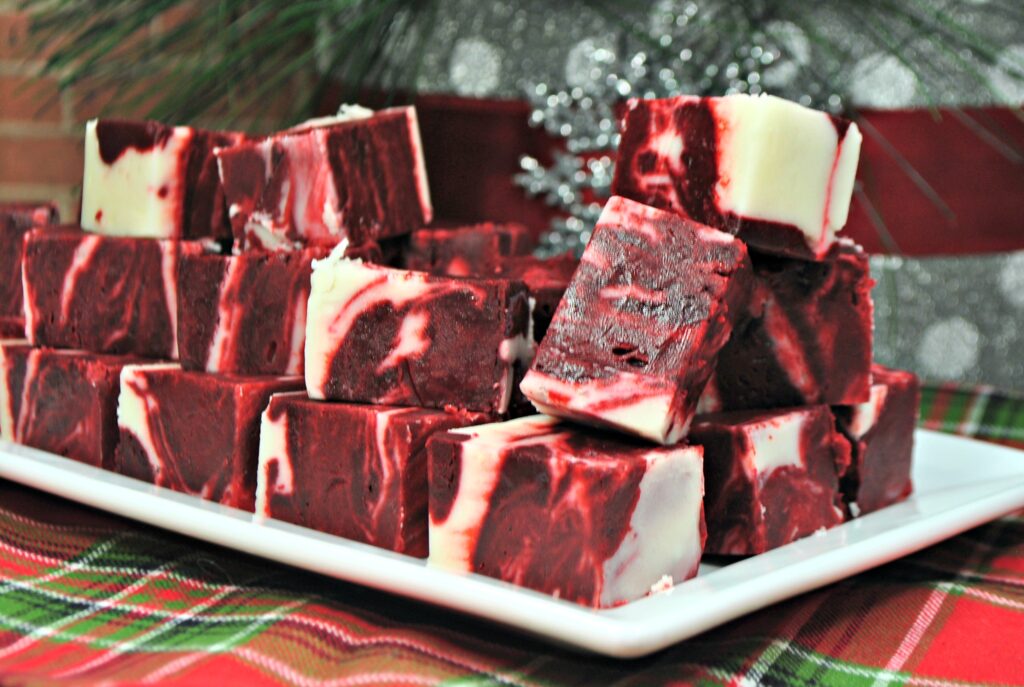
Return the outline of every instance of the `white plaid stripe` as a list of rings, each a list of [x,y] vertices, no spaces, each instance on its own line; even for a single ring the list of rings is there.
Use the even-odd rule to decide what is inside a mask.
[[[957,578],[951,582],[940,583],[929,596],[908,633],[886,666],[886,671],[896,671],[902,668],[918,646],[926,631],[933,622],[950,591],[955,589],[959,591],[963,590],[966,577],[958,573]],[[976,543],[961,572],[977,568],[980,561],[991,542],[997,538],[1002,525],[998,522],[985,530],[986,535],[982,541]],[[884,682],[876,681],[875,685],[887,684],[888,680]]]
[[[831,670],[862,678],[876,678],[876,684],[880,681],[886,683],[896,680],[905,684],[923,687],[988,687],[981,683],[915,676],[904,673],[894,673],[887,670],[881,670],[870,667],[850,664],[803,648],[799,646],[790,644],[786,649],[800,658],[814,663]]]
[[[307,599],[300,599],[281,605],[266,613],[259,615],[250,623],[228,638],[210,646],[202,651],[189,654],[167,664],[143,678],[140,683],[147,684],[154,683],[183,670],[196,662],[235,647],[244,638],[254,632],[260,627],[280,620],[291,611],[305,604]]]
[[[383,645],[398,646],[430,657],[458,668],[489,675],[491,668],[483,664],[446,655],[427,644],[406,638],[371,637],[367,638],[356,636],[335,625],[310,616],[291,614],[275,620],[315,628],[349,646],[366,646]],[[124,645],[124,641],[113,641],[85,634],[63,632],[51,627],[45,636],[49,638],[89,645],[115,652]],[[270,591],[260,587],[243,587],[232,585],[215,586],[169,571],[163,571],[163,577],[199,587],[217,591],[219,595],[241,591]],[[83,603],[83,598],[39,587],[26,580],[9,580],[7,584],[64,603]],[[118,603],[117,609],[126,613],[159,618],[168,622],[181,621],[182,613],[132,604]],[[256,622],[266,618],[266,614],[219,614],[199,616],[204,623],[218,624],[243,621]],[[125,574],[138,574],[138,569],[106,566],[88,566],[87,561],[95,558],[99,551],[76,562],[75,569],[92,572],[115,572]],[[57,566],[67,564],[60,559],[33,554],[8,544],[0,537],[0,546],[16,555],[31,555],[36,562],[48,563]],[[36,633],[42,629],[14,618],[0,616],[0,621],[21,632]],[[202,652],[208,650],[204,644],[193,647],[179,646],[176,650]],[[494,680],[511,684],[533,684],[509,678],[505,679],[493,675]],[[182,562],[202,553],[194,553],[178,560]],[[100,609],[86,609],[85,614]],[[67,627],[66,622],[59,627]]]
[[[164,568],[172,566],[177,562],[173,561],[151,571],[131,584],[112,596],[101,600],[88,602],[89,606],[50,625],[40,627],[14,643],[0,650],[0,659],[7,658],[29,647],[44,638],[51,637],[59,630],[106,609],[110,608],[128,596],[138,591],[162,573]],[[25,583],[24,588],[35,591],[39,588]],[[85,599],[78,599],[80,603]]]
[[[962,421],[956,431],[960,434],[967,436],[975,436],[994,389],[989,386],[982,386],[977,388],[977,393],[973,395],[966,410]]]
[[[29,583],[42,584],[56,580],[82,569],[85,569],[89,561],[103,554],[117,543],[122,537],[118,536],[105,542],[91,550],[84,556],[72,562],[63,562],[60,568],[35,578],[30,578]],[[0,580],[0,595],[8,593],[15,588],[14,580]]]
[[[211,607],[230,594],[231,590],[224,589],[163,623],[149,631],[137,636],[130,640],[121,642],[83,664],[52,674],[52,678],[58,679],[70,677],[90,671],[112,660],[125,653],[133,651],[139,646],[173,629],[182,623],[192,619],[201,611]]]

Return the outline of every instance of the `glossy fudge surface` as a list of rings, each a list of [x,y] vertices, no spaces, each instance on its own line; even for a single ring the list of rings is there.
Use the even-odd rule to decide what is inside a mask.
[[[214,132],[182,126],[171,127],[154,121],[103,119],[90,121],[86,124],[81,224],[87,230],[106,235],[168,239],[186,239],[207,237],[228,238],[230,233],[224,198],[218,177],[213,148],[241,143],[247,137],[237,132]]]
[[[869,400],[861,404],[835,407],[834,412],[840,428],[849,439],[853,448],[851,466],[841,475],[841,487],[852,516],[874,511],[906,498],[912,491],[911,473],[914,435],[920,400],[920,389],[917,377],[909,372],[894,370],[876,364],[872,368],[872,382]]]
[[[383,267],[344,258],[338,246],[328,259],[315,262],[308,308],[305,355],[306,388],[311,398],[378,404],[443,408],[448,406],[482,412],[505,413],[512,400],[516,378],[527,365],[534,348],[529,336],[530,310],[526,287],[521,283],[497,279],[458,279]]]
[[[335,245],[344,238],[354,245],[408,233],[429,223],[433,214],[415,109],[408,106],[373,113],[362,108],[342,117],[315,121],[264,139],[218,151],[219,168],[235,238],[245,247],[287,251],[306,245]]]
[[[291,252],[250,251],[235,255],[200,254],[183,256],[178,267],[178,330],[181,365],[187,369],[239,374],[302,375],[307,302],[310,288],[311,260],[327,256],[327,249],[314,248]]]
[[[528,229],[523,225],[512,223],[505,224],[484,223],[476,225],[461,227],[421,229],[412,233],[405,249],[404,268],[451,276],[493,276],[506,257],[528,255],[534,247],[534,242]]]
[[[521,388],[540,412],[613,428],[669,445],[684,436],[718,353],[747,302],[751,268],[745,245],[731,236],[668,213],[614,196],[608,202]]]
[[[706,552],[710,554],[747,555],[762,553],[843,521],[838,490],[837,469],[845,469],[850,460],[850,444],[835,428],[833,418],[827,405],[772,411],[753,411],[700,416],[695,420],[689,438],[691,442],[703,446],[705,459],[705,507],[708,535]]]
[[[121,438],[115,454],[114,471],[134,478],[252,512],[254,506],[259,439],[260,417],[272,393],[301,389],[301,377],[245,377],[184,371],[176,364],[126,366],[122,371],[117,413]]]
[[[611,193],[682,214],[709,225],[737,235],[750,245],[763,251],[820,260],[831,245],[834,236],[846,223],[862,138],[856,124],[771,96],[740,95],[709,98],[690,96],[647,100],[635,99],[628,102]]]
[[[52,203],[20,203],[0,203],[0,318],[23,318],[23,292],[21,276],[24,234],[30,229],[37,226],[41,227],[55,225],[58,221],[58,211]],[[0,322],[0,337],[11,331],[12,324]]]
[[[67,228],[29,231],[26,238],[23,276],[24,280],[26,331],[29,340],[35,345],[77,349],[116,354],[133,354],[150,358],[177,358],[177,263],[181,255],[196,254],[202,250],[198,242],[161,241],[101,236]]]
[[[873,329],[872,285],[867,256],[857,245],[841,240],[834,244],[827,258],[818,263],[751,252],[755,281],[748,317],[738,325],[720,353],[715,372],[701,399],[701,411],[760,409],[819,404],[856,404],[867,400],[869,392]]]
[[[697,573],[704,538],[701,449],[692,446],[658,447],[591,430],[579,430],[548,417],[533,416],[507,422],[460,429],[436,435],[428,442],[430,489],[429,563],[450,570],[480,573],[585,605],[608,608],[635,600],[658,588],[687,580]]]
[[[427,556],[427,438],[440,431],[490,421],[487,415],[467,412],[310,401],[304,392],[275,394],[262,417],[255,513],[418,557]]]
[[[94,354],[76,351],[33,348],[27,342],[3,341],[0,345],[0,435],[4,439],[61,455],[98,467],[110,468],[118,436],[116,413],[120,372],[125,365],[139,362],[138,358]]]

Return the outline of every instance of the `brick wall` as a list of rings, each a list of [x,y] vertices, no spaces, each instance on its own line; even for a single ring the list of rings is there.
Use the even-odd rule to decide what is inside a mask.
[[[54,78],[38,78],[34,77],[45,56],[33,53],[29,45],[26,17],[16,11],[16,2],[0,0],[0,200],[55,200],[59,205],[62,218],[71,219],[76,217],[82,166],[81,121],[88,117],[89,103],[76,101],[74,92],[59,94]]]
[[[17,9],[18,0],[0,0],[0,200],[54,200],[59,205],[62,220],[75,222],[78,218],[83,156],[82,137],[86,120],[99,116],[144,117],[144,106],[135,111],[111,108],[111,92],[98,93],[76,86],[59,93],[56,78],[36,76],[46,56],[29,43],[27,17]],[[296,77],[276,91],[276,96],[261,104],[260,112],[234,127],[252,132],[268,131],[278,127],[289,108],[310,85],[302,79]],[[165,31],[184,16],[182,8],[176,8],[154,20],[141,40]],[[198,126],[212,126],[212,122],[197,121]]]

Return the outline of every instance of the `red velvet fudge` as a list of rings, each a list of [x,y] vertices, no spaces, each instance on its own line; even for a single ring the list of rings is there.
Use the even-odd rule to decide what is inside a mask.
[[[826,255],[835,234],[846,224],[862,139],[856,124],[776,97],[740,95],[709,98],[686,96],[655,100],[629,100],[623,126],[611,193],[675,212],[737,235],[754,249],[816,260]]]
[[[30,231],[26,236],[23,276],[25,299],[26,334],[34,345],[76,349],[115,354],[133,354],[150,358],[177,358],[177,264],[180,256],[202,252],[199,242],[164,241],[109,237],[85,233],[69,227],[59,229]]]
[[[91,121],[86,124],[81,224],[86,230],[106,235],[165,239],[230,238],[231,233],[213,151],[215,147],[239,144],[248,137],[238,132],[213,132],[183,126],[171,127],[158,122],[104,119]]]
[[[323,247],[291,252],[248,251],[237,255],[202,254],[182,256],[178,270],[178,331],[181,365],[186,369],[246,375],[302,375],[307,301],[310,288],[311,260],[325,256],[329,251]]]
[[[36,226],[50,226],[58,223],[58,211],[52,203],[0,203],[0,337],[20,327],[16,323],[12,324],[7,318],[16,318],[21,321],[19,336],[23,336],[23,294],[21,270],[23,251],[23,241],[25,232]]]
[[[0,339],[19,339],[25,336],[25,324],[24,317],[18,316],[2,316],[0,319]]]
[[[701,397],[701,412],[747,409],[763,409],[815,404],[852,405],[867,401],[869,392],[873,326],[872,287],[867,255],[851,241],[837,241],[824,261],[812,262],[751,252],[755,278],[748,318],[736,326],[730,339],[719,354],[715,372]]]
[[[748,300],[751,268],[745,245],[730,235],[620,197],[610,198],[520,389],[540,412],[624,431],[665,444],[675,443],[686,434],[693,412],[720,351]]]
[[[332,246],[346,238],[353,245],[409,233],[431,222],[432,210],[415,108],[401,107],[374,112],[355,107],[338,117],[316,120],[260,141],[242,144],[217,151],[220,173],[236,240],[247,248],[289,250],[306,245]]]
[[[120,372],[125,365],[139,362],[139,358],[94,354],[76,351],[33,348],[27,341],[2,341],[0,345],[0,435],[4,439],[61,455],[99,467],[110,468],[118,436],[117,418],[116,414]]]
[[[566,290],[579,263],[576,257],[568,253],[547,259],[531,256],[520,256],[507,258],[498,265],[495,274],[510,279],[520,280],[526,284],[533,302],[533,322],[534,340],[539,343],[543,339],[552,320],[554,313]]]
[[[273,393],[301,389],[300,377],[264,377],[217,375],[182,370],[176,363],[146,365],[130,365],[122,368],[117,413],[120,436],[113,467],[116,472],[164,487],[249,511],[254,509],[260,416]]]
[[[914,429],[917,421],[920,392],[918,378],[910,372],[889,369],[877,364],[872,367],[872,382],[869,400],[860,404],[833,408],[839,427],[850,440],[852,447],[852,461],[841,477],[841,486],[844,498],[853,516],[874,511],[906,498],[912,491],[911,475]]]
[[[528,229],[523,225],[512,223],[505,224],[484,223],[472,226],[448,228],[430,228],[414,231],[409,237],[404,256],[404,268],[451,276],[492,276],[507,257],[528,255],[534,247],[534,242]]]
[[[274,394],[262,416],[255,513],[414,556],[427,557],[427,438],[438,432],[491,420],[486,414],[413,408],[316,402],[301,392]]]
[[[511,421],[453,430],[433,436],[428,443],[430,491],[429,564],[449,570],[480,573],[584,605],[610,607],[626,603],[696,575],[704,542],[702,452],[698,446],[659,447],[593,430],[579,430],[546,416],[533,416]]]
[[[837,465],[841,470],[850,463],[850,444],[837,429],[827,405],[771,411],[753,411],[700,416],[694,421],[688,440],[703,447],[705,459],[705,507],[708,535],[706,552],[710,554],[748,555],[762,553],[842,522],[843,516],[838,488]]]
[[[314,261],[306,329],[305,366],[306,387],[310,398],[392,405],[444,408],[449,406],[475,411],[502,414],[509,409],[518,375],[526,367],[534,350],[529,336],[530,318],[529,298],[524,284],[508,280],[451,278],[379,266],[345,258],[339,245],[326,260]]]

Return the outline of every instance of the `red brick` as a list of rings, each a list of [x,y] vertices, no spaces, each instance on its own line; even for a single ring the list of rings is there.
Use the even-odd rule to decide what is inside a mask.
[[[28,24],[27,15],[20,13],[0,13],[0,59],[9,59],[23,57],[28,49]]]
[[[154,89],[154,93],[136,105],[129,108],[124,101],[134,98],[134,94],[144,87],[144,81],[134,82],[130,87],[120,86],[97,86],[84,83],[74,87],[72,100],[73,120],[80,122],[99,117],[144,118],[147,113],[166,92],[158,88]],[[120,96],[120,101],[115,100],[115,96]]]
[[[30,35],[28,14],[23,12],[8,12],[0,11],[0,59],[19,60],[23,59],[46,60],[54,51],[56,44],[42,45]]]
[[[83,145],[81,136],[69,136],[48,138],[24,137],[0,137],[0,183],[35,184],[69,184],[80,183],[83,165]]]
[[[39,77],[35,78],[7,76],[0,76],[0,103],[4,103],[0,109],[0,117],[4,122],[17,121],[26,121],[55,123],[61,120],[60,96],[56,80],[50,77]]]

